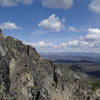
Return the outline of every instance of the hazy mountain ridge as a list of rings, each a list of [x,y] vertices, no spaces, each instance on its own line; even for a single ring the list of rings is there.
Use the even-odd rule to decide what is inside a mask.
[[[99,61],[100,57],[100,53],[88,53],[80,52],[74,53],[70,52],[66,53],[62,53],[58,52],[60,53],[40,53],[41,55],[42,56],[48,59],[53,60],[57,60],[61,59],[59,60],[64,60],[77,61],[84,61],[93,62],[100,63],[100,59]],[[58,59],[58,58],[59,58],[60,59]]]
[[[82,70],[87,73],[87,74],[92,75],[96,77],[100,78],[100,73],[99,75],[100,69],[100,54],[98,53],[41,53],[42,56],[55,62],[59,63],[63,63],[69,66],[76,65]]]

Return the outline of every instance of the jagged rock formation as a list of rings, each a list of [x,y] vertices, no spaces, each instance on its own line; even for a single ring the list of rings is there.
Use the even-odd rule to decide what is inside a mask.
[[[98,96],[94,93],[94,92],[86,83],[86,78],[88,78],[89,77],[84,74],[79,73],[81,72],[76,72],[65,66],[60,64],[59,65],[55,64],[51,61],[44,59],[41,57],[40,56],[34,48],[28,45],[23,44],[22,42],[13,38],[9,36],[4,36],[1,32],[0,34],[0,100],[99,100]]]

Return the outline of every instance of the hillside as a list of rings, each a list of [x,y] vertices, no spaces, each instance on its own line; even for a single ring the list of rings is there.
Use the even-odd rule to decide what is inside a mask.
[[[97,78],[100,78],[100,53],[73,53],[67,52],[69,53],[41,53],[41,57],[42,56],[47,59],[51,60],[57,63],[61,63],[67,66],[71,66],[76,65],[82,70],[86,73]]]
[[[93,88],[94,85],[90,85],[91,82],[93,82],[85,73],[77,71],[71,69],[67,66],[60,64],[56,64],[51,61],[48,60],[41,57],[34,48],[28,45],[23,44],[22,42],[9,36],[6,36],[2,34],[2,31],[0,34],[0,100],[100,100],[99,95],[100,97],[99,91],[99,87],[96,87],[96,89]]]

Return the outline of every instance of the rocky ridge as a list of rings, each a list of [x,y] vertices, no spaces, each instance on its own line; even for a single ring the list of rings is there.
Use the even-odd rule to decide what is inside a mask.
[[[53,63],[53,62],[43,58],[37,53],[36,49],[28,45],[23,44],[22,42],[9,36],[6,36],[2,34],[2,32],[1,30],[0,37],[0,100],[100,100],[100,99],[96,94],[86,82],[87,78],[88,80],[89,78],[86,74],[74,71],[68,67],[64,66],[66,65],[57,64]]]

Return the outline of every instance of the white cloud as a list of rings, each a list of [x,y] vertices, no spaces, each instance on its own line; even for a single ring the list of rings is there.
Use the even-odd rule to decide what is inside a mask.
[[[1,6],[9,7],[16,6],[20,3],[25,4],[27,5],[32,3],[34,1],[32,0],[0,0],[0,6]]]
[[[64,29],[65,28],[64,23],[64,19],[60,20],[60,18],[55,16],[55,14],[51,14],[53,15],[49,16],[49,18],[42,20],[38,25],[46,29],[48,29],[52,31],[60,31]]]
[[[92,48],[92,49],[96,48],[100,48],[100,29],[96,28],[89,28],[87,32],[87,35],[83,36],[84,37],[79,38],[76,40],[74,40],[70,41],[57,44],[45,42],[46,41],[41,41],[37,43],[34,43],[31,45],[37,48],[37,47],[40,48],[38,47],[42,48],[40,47],[45,48],[49,48],[47,47],[52,48],[59,48],[57,49],[63,48],[67,49],[70,48],[74,48],[75,49],[80,48],[80,50],[83,49],[89,48],[87,49]]]
[[[22,28],[18,26],[14,23],[10,22],[6,22],[2,23],[2,25],[0,27],[2,29],[20,29]]]
[[[54,47],[54,44],[52,43],[48,43],[44,41],[39,41],[41,42],[35,43],[30,44],[35,47],[43,47],[41,48],[50,47]]]
[[[59,44],[49,43],[45,41],[41,41],[36,43],[31,43],[30,45],[37,48],[57,48],[58,49],[63,48],[67,49],[65,48],[91,48],[95,46],[95,43],[91,43],[86,41],[80,40],[71,40],[73,41],[64,42]]]
[[[71,7],[73,4],[73,0],[41,0],[43,6],[49,8],[63,9],[67,9]]]
[[[72,40],[72,41],[61,43],[60,46],[64,48],[90,48],[95,46],[95,44],[87,41],[81,40]]]
[[[77,48],[81,48],[79,47],[86,48],[98,48],[99,47],[100,49],[100,29],[96,28],[89,28],[87,31],[87,35],[78,39],[79,40],[74,40],[67,42],[61,43],[60,46],[65,48],[66,47],[70,47],[73,48],[71,47]]]
[[[46,47],[47,45],[47,43],[43,41],[39,41],[41,42],[31,44],[34,46],[41,47]]]
[[[76,28],[72,26],[68,26],[67,29],[67,30],[72,31],[77,31],[77,28]]]
[[[91,0],[91,3],[88,5],[90,10],[91,10],[96,13],[100,13],[100,0]]]
[[[88,34],[86,36],[87,39],[92,40],[97,40],[95,41],[100,40],[100,29],[96,28],[89,28],[88,30]]]

